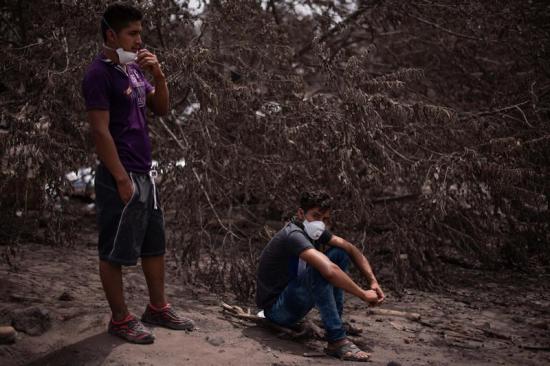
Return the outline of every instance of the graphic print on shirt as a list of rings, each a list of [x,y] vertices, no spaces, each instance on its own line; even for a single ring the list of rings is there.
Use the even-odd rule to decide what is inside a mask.
[[[133,92],[131,96],[132,100],[136,100],[139,108],[145,107],[146,103],[146,93],[145,82],[140,79],[135,70],[131,70],[129,76],[130,82]]]

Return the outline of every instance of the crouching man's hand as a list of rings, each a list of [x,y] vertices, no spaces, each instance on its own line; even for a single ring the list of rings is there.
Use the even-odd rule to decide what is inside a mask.
[[[385,298],[385,296],[381,288],[377,282],[376,281],[372,283],[370,287],[372,291],[374,291],[377,297],[376,301],[374,302],[377,304],[379,304],[383,302]]]
[[[372,306],[378,304],[378,296],[375,290],[364,290],[363,293],[362,300]]]

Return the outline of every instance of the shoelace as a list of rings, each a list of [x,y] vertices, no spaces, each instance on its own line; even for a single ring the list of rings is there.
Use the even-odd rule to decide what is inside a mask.
[[[163,312],[165,316],[173,319],[177,319],[179,318],[175,311],[170,307],[169,308],[164,310]]]
[[[129,329],[136,332],[144,333],[148,333],[147,329],[143,326],[143,324],[136,319],[135,318],[131,320],[130,320],[128,324]]]
[[[167,308],[169,309],[164,310],[164,317],[172,321],[174,321],[182,324],[186,324],[191,323],[190,320],[187,319],[180,316],[174,311],[172,307]]]

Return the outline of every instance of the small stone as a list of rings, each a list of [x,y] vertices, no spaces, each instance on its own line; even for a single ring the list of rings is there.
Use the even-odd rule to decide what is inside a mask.
[[[410,340],[408,339],[404,339],[404,343],[406,344],[410,344]]]
[[[71,301],[75,300],[75,298],[72,294],[67,291],[64,291],[58,298],[58,300],[63,301]]]
[[[15,342],[17,334],[16,330],[13,327],[9,326],[0,326],[0,344],[10,344]]]
[[[516,322],[519,323],[524,323],[525,321],[526,320],[522,317],[518,316],[512,316],[511,319]]]
[[[45,309],[37,306],[27,308],[13,311],[11,315],[12,317],[12,325],[17,330],[32,336],[38,336],[50,329],[52,324],[49,312]]]
[[[401,366],[401,364],[397,362],[393,361],[391,361],[386,365],[389,366]]]
[[[225,343],[225,340],[220,336],[208,336],[205,338],[207,342],[214,346],[219,346]]]

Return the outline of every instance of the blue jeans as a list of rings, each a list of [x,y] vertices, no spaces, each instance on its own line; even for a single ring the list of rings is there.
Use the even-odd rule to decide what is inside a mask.
[[[288,327],[291,326],[300,320],[315,306],[320,313],[326,332],[326,337],[329,342],[340,340],[346,337],[346,333],[343,327],[342,317],[344,295],[342,289],[335,287],[331,284],[315,269],[308,266],[304,273],[290,281],[286,288],[279,296],[270,309],[264,309],[264,313],[267,319],[277,324]],[[345,251],[339,248],[333,247],[326,252],[327,257],[344,271],[346,271],[349,261],[349,256]]]

